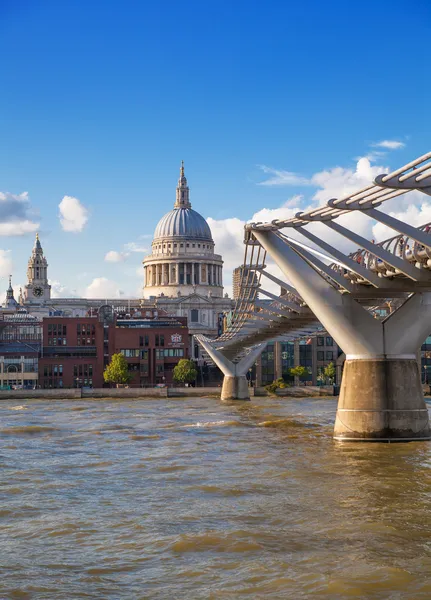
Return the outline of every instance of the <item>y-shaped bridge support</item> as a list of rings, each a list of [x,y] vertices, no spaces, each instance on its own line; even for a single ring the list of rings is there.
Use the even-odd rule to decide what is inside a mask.
[[[310,308],[346,354],[346,358],[334,431],[334,439],[356,441],[406,441],[431,439],[431,431],[416,358],[416,352],[431,331],[431,293],[415,293],[395,312],[382,322],[376,319],[348,294],[340,294],[288,245],[273,232],[254,230],[253,234],[292,283]]]
[[[223,373],[224,377],[221,395],[221,401],[240,400],[249,400],[250,398],[248,383],[246,378],[246,374],[248,370],[254,363],[266,346],[266,342],[259,345],[252,349],[248,355],[241,359],[238,363],[234,363],[227,359],[220,351],[215,349],[206,341],[199,338],[199,342],[211,358],[217,365]]]

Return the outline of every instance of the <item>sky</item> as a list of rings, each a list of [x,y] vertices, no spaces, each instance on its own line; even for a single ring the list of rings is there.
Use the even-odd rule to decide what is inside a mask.
[[[140,297],[143,281],[142,258],[150,251],[152,235],[159,219],[173,207],[180,163],[184,159],[192,206],[210,222],[217,250],[225,259],[224,280],[227,293],[231,291],[231,271],[243,260],[242,231],[245,221],[280,218],[365,186],[376,174],[392,170],[431,150],[429,113],[431,84],[429,60],[431,6],[427,0],[297,1],[190,0],[149,2],[134,0],[0,0],[0,297],[11,272],[15,288],[26,283],[26,266],[37,230],[47,258],[54,296]],[[415,194],[390,207],[393,213],[418,224],[431,219],[429,204]],[[389,231],[360,219],[355,223],[362,233],[381,239]]]

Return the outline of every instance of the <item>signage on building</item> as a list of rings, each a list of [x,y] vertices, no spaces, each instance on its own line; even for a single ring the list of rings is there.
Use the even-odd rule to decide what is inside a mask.
[[[182,335],[180,334],[172,334],[171,337],[171,343],[176,344],[180,344],[182,341]]]

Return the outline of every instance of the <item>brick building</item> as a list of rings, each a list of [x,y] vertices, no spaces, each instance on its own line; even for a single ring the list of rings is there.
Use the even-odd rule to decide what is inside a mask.
[[[39,365],[39,386],[45,388],[102,387],[104,363],[103,359],[104,339],[104,325],[96,316],[78,318],[77,317],[44,317],[42,326],[43,344]]]
[[[61,316],[44,318],[42,327],[43,343],[39,364],[39,384],[41,388],[104,387],[103,372],[114,353],[121,353],[125,356],[132,379],[130,385],[138,387],[173,383],[172,372],[179,359],[188,357],[188,337],[187,318],[160,316],[158,311],[147,311],[144,318],[139,310],[132,314],[115,314],[110,307],[106,306],[94,315],[83,317],[67,317]]]

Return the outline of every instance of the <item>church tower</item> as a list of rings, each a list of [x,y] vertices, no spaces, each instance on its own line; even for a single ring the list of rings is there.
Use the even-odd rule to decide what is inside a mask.
[[[43,254],[43,250],[39,239],[39,235],[37,233],[32,253],[28,262],[27,276],[28,282],[24,290],[24,302],[32,304],[41,304],[46,300],[50,300],[51,287],[48,283],[47,272],[48,263]]]
[[[6,293],[6,297],[4,303],[3,301],[2,307],[5,309],[11,310],[15,310],[18,308],[18,304],[15,299],[14,296],[14,289],[13,291],[11,280],[12,276],[10,274],[9,279],[9,286]]]

